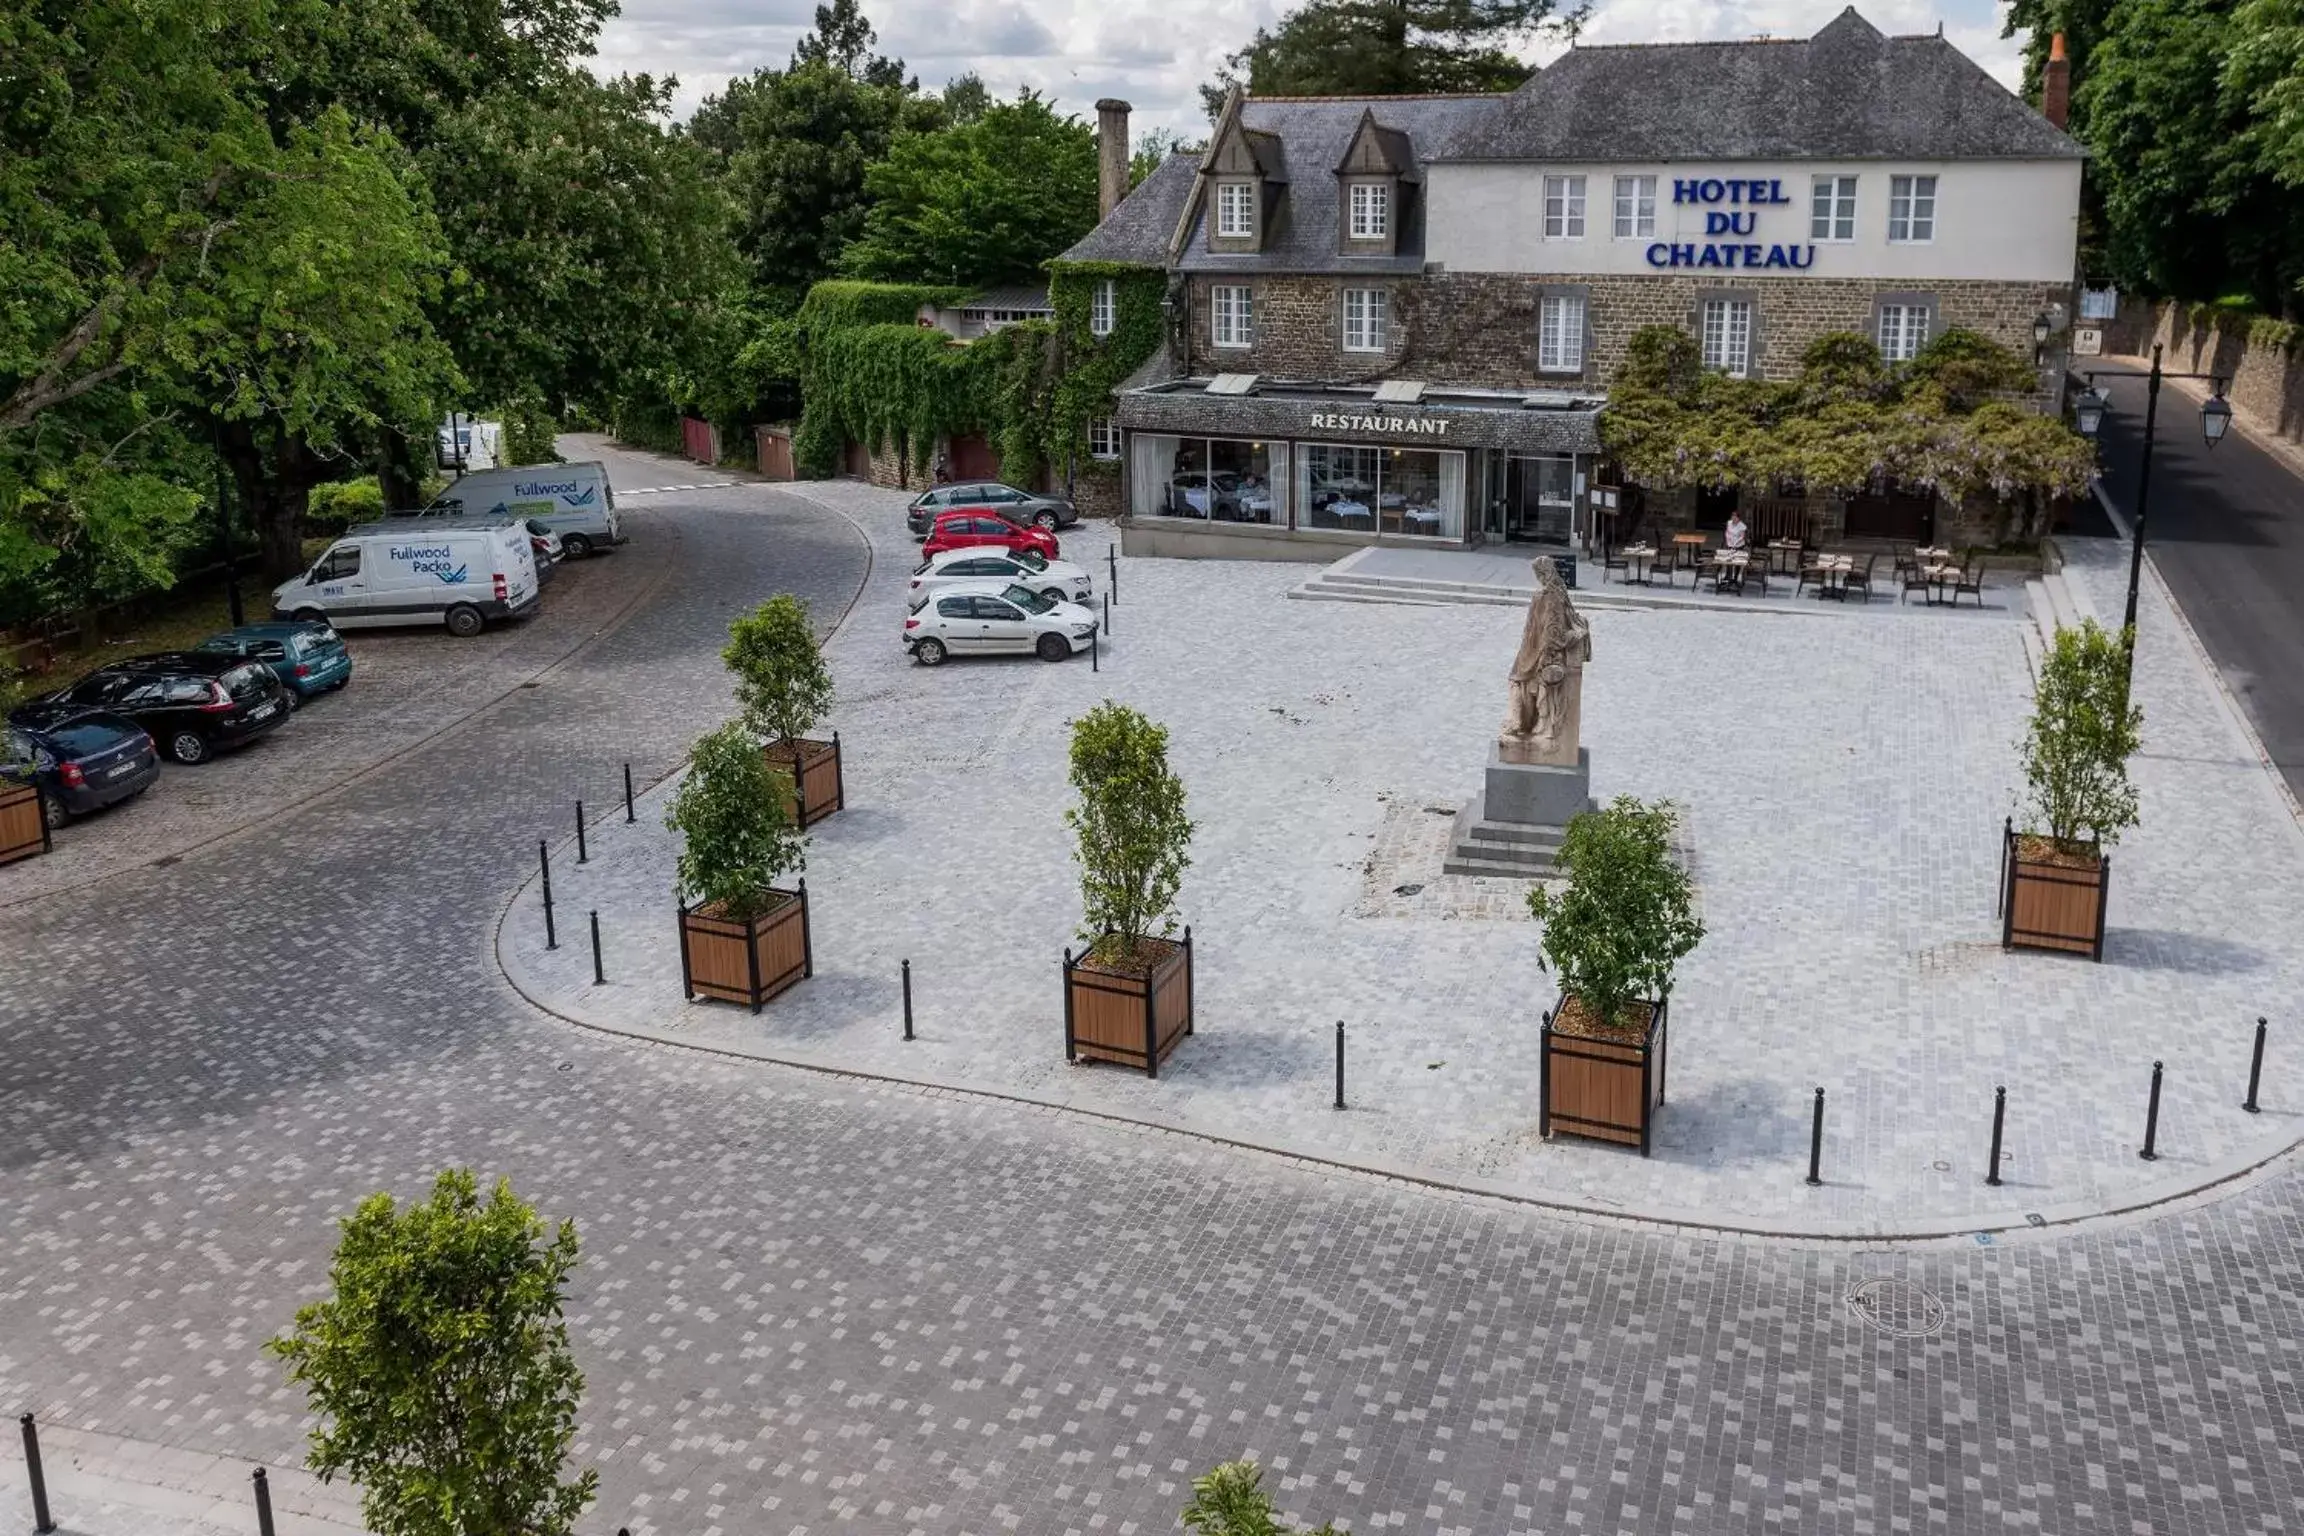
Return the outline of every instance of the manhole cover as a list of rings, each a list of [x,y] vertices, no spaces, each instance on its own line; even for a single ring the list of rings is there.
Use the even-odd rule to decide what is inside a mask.
[[[1931,1337],[1943,1329],[1947,1316],[1941,1302],[1922,1287],[1902,1279],[1884,1278],[1866,1281],[1855,1288],[1848,1297],[1849,1308],[1883,1335],[1901,1338]]]

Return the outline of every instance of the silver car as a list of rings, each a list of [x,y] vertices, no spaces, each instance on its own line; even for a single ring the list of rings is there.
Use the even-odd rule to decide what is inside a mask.
[[[1035,654],[1048,661],[1061,661],[1092,645],[1098,622],[1089,610],[1074,603],[1052,601],[1018,583],[961,583],[939,592],[903,620],[902,645],[921,665],[936,666],[952,655]]]

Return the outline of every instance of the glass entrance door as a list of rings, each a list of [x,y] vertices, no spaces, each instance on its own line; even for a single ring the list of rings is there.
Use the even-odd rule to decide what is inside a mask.
[[[1574,460],[1568,457],[1510,458],[1506,475],[1504,536],[1509,540],[1560,545],[1570,544],[1573,531]]]

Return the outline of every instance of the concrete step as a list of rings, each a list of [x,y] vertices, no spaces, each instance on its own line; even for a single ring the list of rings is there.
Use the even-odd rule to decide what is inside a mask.
[[[1445,874],[1518,879],[1522,880],[1548,878],[1558,872],[1554,861],[1548,858],[1540,861],[1504,861],[1452,854],[1444,860],[1442,868]]]
[[[1315,578],[1287,591],[1286,596],[1291,599],[1401,606],[1431,607],[1448,606],[1448,600],[1402,594],[1362,591],[1338,587],[1320,578]]]
[[[1438,594],[1477,599],[1494,598],[1518,604],[1526,604],[1532,588],[1388,575],[1366,575],[1332,569],[1321,578],[1330,583],[1344,586]]]
[[[2039,578],[2051,605],[2056,627],[2079,628],[2083,619],[2083,611],[2075,600],[2071,587],[2061,573],[2050,573]]]
[[[1488,821],[1483,820],[1459,829],[1459,836],[1468,841],[1539,846],[1558,846],[1565,829],[1528,824]]]

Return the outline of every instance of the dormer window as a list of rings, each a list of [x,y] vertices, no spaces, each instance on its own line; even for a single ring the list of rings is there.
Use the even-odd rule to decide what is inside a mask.
[[[1251,238],[1255,237],[1256,186],[1247,181],[1225,181],[1218,184],[1217,235],[1221,238]]]
[[[1389,233],[1390,187],[1383,182],[1354,182],[1350,188],[1350,238],[1356,241],[1385,239]]]

